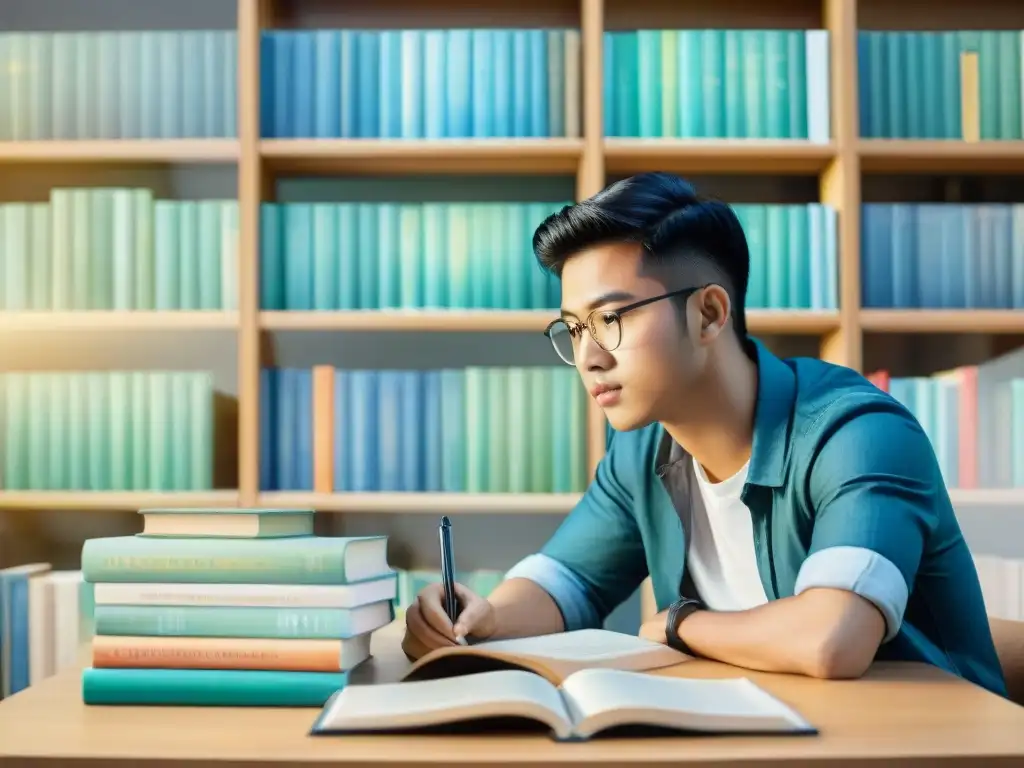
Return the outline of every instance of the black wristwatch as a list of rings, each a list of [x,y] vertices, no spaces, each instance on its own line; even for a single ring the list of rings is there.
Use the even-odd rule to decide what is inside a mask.
[[[694,654],[678,635],[677,628],[684,619],[694,612],[705,608],[704,604],[697,598],[683,598],[679,599],[670,606],[667,613],[666,628],[667,646],[690,655]]]

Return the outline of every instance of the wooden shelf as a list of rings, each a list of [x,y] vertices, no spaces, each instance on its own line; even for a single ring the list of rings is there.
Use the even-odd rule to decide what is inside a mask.
[[[8,491],[0,490],[0,509],[58,509],[81,510],[137,510],[147,507],[213,507],[218,508],[238,506],[238,491],[161,492],[139,491]]]
[[[562,514],[572,511],[582,494],[460,493],[346,493],[324,494],[300,492],[264,492],[258,495],[258,506],[281,508],[310,508],[326,512],[428,514],[490,513],[508,513]]]
[[[833,332],[839,328],[840,320],[838,312],[813,311],[809,310],[774,310],[752,309],[747,311],[747,325],[752,334],[768,334],[819,335]]]
[[[544,174],[577,173],[584,143],[578,139],[542,138],[538,139],[478,139],[416,140],[386,139],[265,139],[260,141],[260,153],[270,170],[277,172],[376,174],[469,173]]]
[[[0,313],[0,334],[9,332],[132,331],[140,330],[175,331],[237,330],[239,321],[237,312],[211,311],[83,311],[79,312],[26,312]]]
[[[606,170],[610,173],[622,175],[655,170],[673,171],[683,173],[806,174],[821,173],[836,156],[836,147],[831,144],[815,144],[801,141],[689,139],[645,139],[608,137],[603,139]]]
[[[862,139],[858,142],[861,170],[870,173],[1019,173],[1024,172],[1024,141],[996,141],[966,142],[958,140],[910,140]]]
[[[260,328],[269,331],[397,331],[401,330],[429,332],[542,332],[548,323],[557,316],[557,309],[516,311],[506,310],[384,310],[311,312],[303,311],[265,311],[260,313]],[[753,332],[773,334],[804,334],[817,335],[833,331],[839,327],[839,313],[798,310],[751,310],[747,312],[748,324]]]
[[[861,330],[866,332],[883,333],[970,333],[1007,334],[1024,333],[1024,310],[992,310],[974,309],[952,310],[904,310],[870,309],[859,312]]]
[[[169,164],[174,163],[235,163],[239,157],[239,141],[231,139],[146,139],[142,140],[87,140],[0,142],[0,163],[79,163],[83,164],[140,163]]]
[[[960,489],[954,488],[949,490],[950,499],[956,507],[968,507],[972,506],[987,507],[1004,507],[1024,510],[1024,488],[992,488]]]
[[[398,331],[402,330],[426,332],[450,331],[461,332],[541,332],[551,320],[557,316],[557,310],[536,310],[514,311],[492,310],[368,310],[364,311],[337,311],[317,312],[295,311],[265,311],[260,313],[260,329],[274,331],[300,330],[307,331]]]

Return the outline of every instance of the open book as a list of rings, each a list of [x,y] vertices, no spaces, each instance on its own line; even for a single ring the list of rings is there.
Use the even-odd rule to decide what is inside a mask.
[[[552,684],[559,685],[567,676],[581,669],[600,668],[641,671],[674,665],[690,660],[689,656],[664,645],[632,635],[601,629],[586,629],[574,631],[503,640],[488,641],[468,646],[452,646],[435,649],[416,661],[402,679],[408,681],[434,679],[508,669],[518,669],[532,672],[543,677]]]
[[[728,679],[685,679],[601,667],[575,671],[559,686],[532,672],[515,669],[477,673],[466,676],[375,685],[351,685],[332,695],[311,729],[311,735],[386,732],[451,732],[459,729],[479,733],[492,725],[532,725],[548,729],[553,739],[560,741],[584,741],[598,734],[687,732],[728,733],[814,733],[818,732],[796,713],[746,678]]]

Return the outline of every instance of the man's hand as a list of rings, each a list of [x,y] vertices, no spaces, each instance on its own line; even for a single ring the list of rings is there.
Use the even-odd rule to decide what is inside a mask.
[[[639,637],[655,642],[667,645],[666,626],[668,610],[666,609],[645,622],[640,626],[639,633]]]

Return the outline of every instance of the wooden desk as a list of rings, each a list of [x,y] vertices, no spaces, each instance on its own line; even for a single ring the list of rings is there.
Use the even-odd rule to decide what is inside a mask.
[[[467,768],[486,765],[542,767],[569,764],[612,766],[820,766],[995,766],[1024,765],[1024,709],[927,666],[880,664],[863,680],[826,682],[788,676],[751,673],[749,677],[798,710],[821,730],[820,736],[740,737],[695,737],[597,741],[586,744],[555,744],[543,736],[445,736],[309,737],[307,733],[319,709],[85,707],[81,702],[80,675],[76,672],[53,677],[0,703],[0,767],[148,768],[211,765],[221,768],[256,765],[266,768],[330,763],[341,766],[422,766]],[[374,638],[375,658],[361,668],[358,682],[396,680],[407,666],[393,628]],[[720,664],[698,661],[657,672],[690,677],[733,677],[745,673]]]

